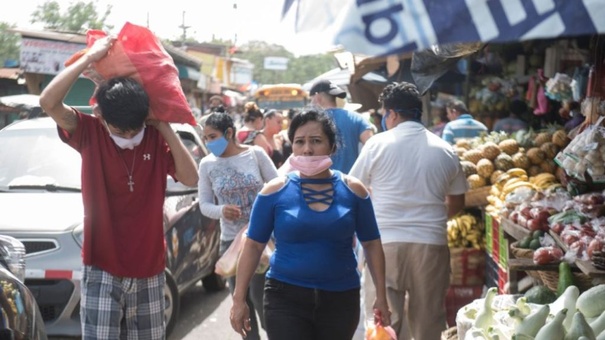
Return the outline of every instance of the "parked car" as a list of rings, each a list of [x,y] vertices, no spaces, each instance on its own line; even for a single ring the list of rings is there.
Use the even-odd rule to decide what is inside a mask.
[[[15,122],[0,131],[0,233],[15,237],[25,245],[27,266],[25,283],[33,293],[41,310],[48,334],[54,336],[77,336],[81,333],[79,308],[82,268],[81,251],[83,235],[83,210],[80,181],[81,159],[78,153],[59,139],[55,122],[49,118],[38,118]],[[216,291],[225,288],[225,280],[214,273],[214,266],[218,258],[220,227],[218,221],[202,216],[198,203],[197,189],[176,183],[169,175],[164,206],[164,226],[166,245],[166,284],[165,288],[167,332],[171,332],[179,313],[179,295],[201,280],[205,289],[209,291]],[[197,130],[190,125],[175,124],[171,125],[197,162],[207,153]]]
[[[23,282],[24,278],[25,270],[24,258],[25,254],[25,249],[23,244],[15,238],[4,235],[0,235],[0,339],[19,339],[46,340],[47,336],[45,330],[45,326],[39,308],[33,295]]]

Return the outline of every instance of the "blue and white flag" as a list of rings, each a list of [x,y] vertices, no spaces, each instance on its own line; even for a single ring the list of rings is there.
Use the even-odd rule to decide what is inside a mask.
[[[342,46],[350,52],[372,56],[377,56],[422,50],[434,45],[462,42],[507,42],[546,38],[567,37],[592,34],[605,33],[605,0],[329,0],[285,0],[284,11],[296,10],[296,31],[315,31],[335,24],[334,43]]]

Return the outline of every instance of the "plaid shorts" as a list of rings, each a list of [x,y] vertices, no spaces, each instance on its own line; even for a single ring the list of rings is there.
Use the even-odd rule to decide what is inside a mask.
[[[82,288],[80,316],[81,316],[83,340],[92,339],[165,339],[164,294],[165,277],[163,272],[150,278],[124,278],[116,277],[94,266],[84,266],[83,275],[81,283]]]

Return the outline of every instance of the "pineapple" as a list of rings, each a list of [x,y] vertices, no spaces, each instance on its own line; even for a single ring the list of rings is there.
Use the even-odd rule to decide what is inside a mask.
[[[494,171],[494,166],[490,159],[483,158],[478,162],[476,167],[477,171],[477,174],[486,179],[489,179],[492,174]]]
[[[559,148],[554,143],[550,142],[546,142],[540,146],[540,149],[544,152],[547,159],[554,159],[557,154],[559,150]]]
[[[490,183],[493,184],[497,183],[498,177],[504,173],[503,171],[499,170],[495,170],[490,177]]]
[[[543,172],[540,166],[536,165],[532,165],[532,167],[531,165],[527,171],[528,176],[532,177],[537,175]]]
[[[527,156],[532,164],[535,165],[540,165],[546,158],[546,154],[538,147],[532,147],[534,148],[530,148],[527,152]]]
[[[501,153],[501,151],[497,144],[493,142],[486,142],[482,147],[482,152],[483,158],[487,159],[491,161],[495,160],[497,156]]]
[[[557,167],[555,162],[553,160],[549,159],[548,159],[544,161],[539,165],[542,172],[546,172],[548,173],[555,174],[556,170]]]
[[[549,132],[539,132],[534,139],[534,145],[538,147],[542,146],[544,143],[549,142],[552,140],[552,134]]]
[[[460,147],[454,146],[453,148],[455,153],[456,153],[459,158],[462,158],[463,154],[468,150]]]
[[[512,156],[512,160],[515,168],[520,168],[527,170],[530,166],[531,164],[528,158],[524,153],[518,152]]]
[[[471,148],[471,144],[469,140],[467,139],[458,139],[455,144],[456,147],[462,148],[466,150],[470,150]]]
[[[530,128],[529,130],[520,130],[515,134],[515,138],[518,143],[520,147],[528,148],[532,148],[534,142],[535,134],[534,130]]]
[[[563,149],[570,141],[565,130],[558,130],[553,134],[552,138],[552,142],[556,145],[561,149]]]
[[[505,153],[501,153],[495,160],[494,163],[497,170],[506,171],[514,167],[514,163],[513,162],[512,157]]]
[[[475,174],[468,177],[467,176],[467,181],[469,185],[470,189],[476,189],[484,186],[487,185],[486,180],[482,177],[477,174]]]
[[[508,139],[501,141],[498,145],[498,146],[502,151],[511,156],[518,152],[519,148],[519,146],[518,142],[514,139]]]
[[[467,177],[474,174],[477,174],[477,169],[475,164],[469,161],[464,160],[460,162],[462,166],[462,168],[465,174],[465,177]]]
[[[467,160],[475,164],[477,164],[480,159],[483,158],[482,155],[482,154],[479,150],[473,149],[467,151],[462,155],[463,160]]]

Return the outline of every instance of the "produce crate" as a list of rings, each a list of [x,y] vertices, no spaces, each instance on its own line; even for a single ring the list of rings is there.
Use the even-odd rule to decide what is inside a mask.
[[[499,264],[504,268],[508,268],[509,249],[509,245],[508,240],[504,235],[504,232],[500,232],[499,235]]]
[[[485,281],[485,285],[487,288],[498,287],[499,273],[499,268],[498,264],[494,261],[490,255],[486,254],[485,258],[486,268]]]
[[[481,285],[483,284],[485,276],[485,253],[481,250],[470,248],[450,248],[450,263],[451,267],[450,284],[456,286]]]
[[[507,284],[509,281],[508,273],[506,269],[499,265],[498,266],[498,294],[509,294]]]
[[[449,327],[457,325],[455,320],[458,310],[476,299],[481,298],[483,291],[483,285],[473,285],[469,286],[463,285],[458,286],[454,285],[451,285],[448,290],[446,295],[445,302],[447,317],[447,323]]]
[[[500,224],[499,224],[498,220],[492,217],[492,223],[491,246],[492,250],[491,254],[493,259],[496,263],[500,263],[500,247],[501,239],[503,239],[503,233],[500,228]],[[486,239],[486,242],[489,242],[491,240]]]
[[[491,185],[486,186],[470,190],[465,193],[465,207],[477,207],[484,206],[488,204],[487,197],[489,194],[491,189]]]
[[[484,214],[485,228],[485,246],[487,254],[491,256],[492,254],[492,244],[493,226],[493,222],[492,224],[493,217],[489,214]]]

